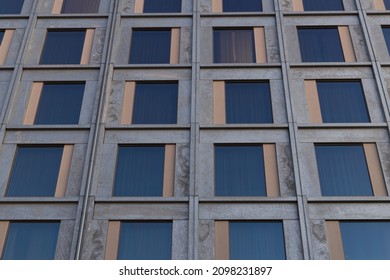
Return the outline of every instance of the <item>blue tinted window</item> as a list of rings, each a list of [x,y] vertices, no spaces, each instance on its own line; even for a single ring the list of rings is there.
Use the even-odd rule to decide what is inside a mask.
[[[347,221],[343,222],[340,222],[340,226],[345,258],[347,260],[390,260],[390,222],[386,222],[380,221],[376,222],[372,221],[368,222]]]
[[[6,260],[54,260],[60,223],[58,222],[11,222],[9,228],[3,254],[3,259]]]
[[[121,225],[118,255],[117,260],[167,260],[171,259],[172,237],[172,222],[123,222]]]
[[[134,124],[177,124],[177,113],[178,91],[178,83],[137,83],[136,86],[132,122]]]
[[[322,194],[324,196],[372,196],[373,194],[369,175],[363,147],[362,145],[343,145],[339,146],[333,145],[316,145],[315,147],[320,183]]]
[[[389,54],[390,52],[390,27],[382,27],[382,29],[384,36],[388,51]]]
[[[129,63],[132,64],[160,64],[158,63],[169,64],[170,62],[170,57],[171,35],[171,30],[133,30],[131,45],[130,58]]]
[[[9,183],[8,188],[7,196],[14,197],[41,197],[39,196],[46,197],[54,196],[63,152],[63,147],[59,146],[49,147],[28,147],[20,146],[17,150]]]
[[[164,170],[165,146],[120,146],[118,149],[118,153],[116,167],[116,172],[114,188],[114,196],[162,196]]]
[[[48,30],[45,42],[40,61],[40,64],[80,64],[84,44],[85,36],[85,31],[58,31]]]
[[[273,121],[269,82],[225,82],[226,106],[226,123],[272,123]]]
[[[78,124],[84,91],[84,84],[45,84],[42,91],[35,119],[35,124]]]
[[[327,1],[321,0],[303,0],[304,10],[307,11],[340,11],[344,10],[342,0],[325,0]]]
[[[177,13],[181,12],[181,0],[144,0],[144,13]]]
[[[284,244],[283,226],[281,222],[229,222],[230,256],[230,260],[282,260],[286,259]]]
[[[97,13],[99,9],[100,1],[101,0],[64,0],[61,13]]]
[[[317,86],[321,110],[322,118],[324,123],[359,123],[370,122],[365,100],[363,90],[360,82],[356,81],[344,82],[327,82],[317,82]]]
[[[24,0],[0,0],[0,14],[20,14],[24,3]]]
[[[244,0],[240,1],[234,0],[223,0],[223,12],[253,12],[262,11],[262,0]]]
[[[341,43],[339,35],[337,28],[298,28],[299,43],[300,45],[301,58],[303,62],[344,62],[344,57]]]
[[[390,8],[390,0],[384,0],[385,7],[388,11]]]
[[[215,196],[266,196],[265,178],[264,169],[263,150],[261,145],[245,146],[219,146],[215,146]]]
[[[4,35],[5,31],[4,30],[0,30],[0,45],[1,45]]]
[[[255,54],[254,36],[253,29],[237,29],[239,30],[229,29],[224,30],[218,29],[214,29],[214,63],[253,63],[256,61]]]

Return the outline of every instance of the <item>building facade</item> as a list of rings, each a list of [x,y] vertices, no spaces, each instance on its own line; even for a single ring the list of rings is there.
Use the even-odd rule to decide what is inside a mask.
[[[0,254],[2,259],[384,259],[390,259],[390,95],[390,0],[340,0],[336,1],[294,0],[82,0],[0,0]]]

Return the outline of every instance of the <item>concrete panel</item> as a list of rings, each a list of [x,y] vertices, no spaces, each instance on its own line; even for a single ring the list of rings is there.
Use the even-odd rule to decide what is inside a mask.
[[[82,255],[81,259],[86,260],[103,260],[104,256],[108,226],[108,220],[94,220],[90,222],[89,221],[85,236],[82,248]]]
[[[351,25],[350,27],[349,25],[349,30],[355,52],[356,57],[356,61],[361,62],[366,62],[370,61],[366,43],[364,37],[364,35],[362,29],[359,25]]]
[[[203,203],[201,202],[199,206],[199,218],[202,219],[229,220],[251,220],[255,219],[260,220],[270,220],[293,219],[297,219],[298,215],[297,206],[293,203],[265,203],[261,204],[257,203],[238,203],[240,204],[232,203],[225,203],[221,204],[209,203]]]
[[[298,157],[300,164],[301,171],[300,169],[301,182],[303,189],[303,194],[312,197],[317,197],[321,196],[321,191],[319,178],[317,164],[316,156],[314,146],[312,143],[300,143],[298,151],[299,151]]]
[[[267,129],[253,130],[249,129],[233,130],[210,130],[205,131],[201,131],[200,137],[200,141],[206,143],[267,143],[284,142],[288,142],[288,132],[285,130],[279,129]]]
[[[143,220],[153,219],[162,220],[184,220],[188,219],[188,205],[181,203],[155,203],[151,204],[137,203],[97,203],[95,206],[94,215],[94,219],[103,220],[107,219],[114,220],[132,219]]]
[[[61,221],[59,233],[57,241],[57,244],[55,258],[57,260],[67,260],[71,259],[70,253],[71,251],[72,242],[72,238],[75,222],[74,220],[63,220],[65,221]]]
[[[304,130],[300,131],[299,138],[299,142],[315,142],[320,143],[339,142],[343,143],[354,142],[388,142],[388,135],[385,129],[379,128],[362,129],[354,128],[347,129],[343,128],[338,129],[336,128],[330,128],[328,129],[322,129]]]
[[[214,186],[215,179],[214,178],[214,145],[211,143],[199,143],[198,146],[199,152],[196,159],[197,160],[196,177],[197,178],[196,191],[200,197],[213,197],[215,193]]]
[[[81,108],[79,122],[80,125],[88,125],[92,123],[93,122],[92,117],[93,111],[94,113],[95,102],[98,97],[97,93],[98,91],[98,82],[92,81],[88,82],[86,82],[85,87],[82,106]]]
[[[385,183],[387,189],[387,193],[390,194],[390,148],[388,143],[377,143],[378,155],[379,153],[379,159],[381,164],[384,177]]]
[[[300,232],[300,228],[299,221],[297,220],[283,220],[283,225],[285,241],[286,258],[289,260],[302,260],[303,258],[303,252]]]
[[[185,197],[189,195],[189,183],[190,161],[190,149],[188,144],[177,144],[176,147],[175,173],[174,193],[175,197]]]
[[[174,220],[173,222],[172,243],[172,260],[186,260],[188,257],[188,221],[184,220]]]
[[[284,92],[282,80],[270,80],[271,98],[272,106],[273,122],[276,124],[283,124],[287,123],[287,113],[286,109]]]
[[[180,143],[184,144],[189,142],[189,131],[171,131],[157,130],[143,131],[135,130],[130,133],[127,131],[107,131],[106,136],[104,141],[105,143],[132,144],[142,143],[143,144],[160,144],[162,143],[167,144]]]
[[[65,144],[81,144],[88,142],[89,131],[62,131],[58,130],[54,131],[35,131],[31,130],[29,131],[7,131],[5,138],[4,143],[11,144]]]
[[[220,17],[201,17],[201,27],[254,27],[263,26],[267,27],[271,26],[275,26],[275,18],[272,16],[264,16],[260,17],[256,16],[234,17]]]
[[[361,202],[363,203],[347,203],[341,202],[339,203],[325,203],[309,204],[308,214],[310,219],[338,220],[368,220],[387,219],[389,218],[390,204],[385,202],[367,203]]]
[[[280,187],[281,197],[290,197],[296,195],[296,187],[295,183],[293,166],[292,157],[291,151],[289,143],[276,143],[276,148],[278,163],[278,168]]]
[[[146,81],[167,80],[165,81],[174,80],[191,80],[191,69],[178,69],[166,67],[168,68],[164,69],[142,68],[142,72],[140,69],[124,69],[116,68],[114,74],[113,81]]]
[[[25,30],[24,28],[19,28],[15,29],[12,39],[11,44],[8,51],[4,65],[13,65],[16,63],[18,55],[19,55],[20,49],[22,43]]]
[[[130,14],[134,12],[135,2],[135,0],[121,0],[121,8],[120,10],[122,14]]]
[[[200,220],[199,223],[199,259],[202,260],[213,260],[215,252],[214,253],[215,248],[214,243],[215,238],[214,233],[214,220]]]
[[[82,179],[84,170],[84,166],[86,157],[87,145],[83,144],[78,144],[74,145],[74,150],[71,164],[69,173],[68,182],[66,193],[66,197],[77,197],[82,194],[80,194],[80,190],[82,183]]]
[[[280,55],[279,44],[277,36],[277,28],[273,26],[270,26],[265,28],[265,33],[267,58],[267,62],[270,63],[280,63]]]
[[[96,183],[97,189],[94,186],[92,189],[92,194],[94,194],[98,197],[108,197],[112,196],[113,191],[113,187],[115,175],[115,170],[117,155],[117,144],[105,144],[102,149],[100,159],[100,167],[98,174],[99,178],[97,184]]]
[[[212,11],[212,1],[210,0],[198,0],[200,9],[201,14],[202,13],[211,13]]]
[[[0,172],[0,197],[1,197],[5,196],[7,189],[10,175],[14,160],[14,158],[16,150],[16,145],[10,145],[4,144],[0,146],[0,170],[2,170],[2,172]]]
[[[214,123],[213,112],[213,81],[209,80],[201,80],[200,83],[199,87],[198,102],[199,106],[197,106],[198,113],[198,118],[200,125],[209,125]]]
[[[329,248],[327,240],[326,228],[325,221],[321,220],[311,220],[310,223],[310,232],[311,246],[311,250],[313,253],[313,259],[316,260],[328,260],[330,259],[330,255]]]
[[[20,203],[14,202],[16,203],[4,203],[0,204],[0,220],[72,220],[76,218],[76,211],[77,205],[70,203],[62,203],[60,204],[55,202],[51,203],[29,204]],[[54,197],[52,201],[55,201]]]
[[[363,79],[361,81],[366,101],[367,107],[368,109],[371,122],[376,123],[381,123],[385,122],[385,119],[383,109],[380,98],[377,86],[375,80],[371,79]]]

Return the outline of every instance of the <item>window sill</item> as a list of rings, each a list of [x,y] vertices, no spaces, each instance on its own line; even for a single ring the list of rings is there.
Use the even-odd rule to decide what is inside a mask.
[[[176,202],[188,202],[190,198],[186,197],[96,197],[95,200],[96,203],[122,203],[126,202],[133,203],[155,203]]]
[[[199,200],[200,203],[248,203],[252,202],[271,203],[286,203],[297,202],[297,198],[295,197],[200,197]]]
[[[76,70],[80,69],[85,70],[93,70],[100,69],[101,65],[99,64],[87,64],[83,65],[79,64],[46,64],[44,65],[23,65],[23,69],[26,70],[54,70],[59,69],[72,70]]]
[[[135,69],[168,69],[166,68],[173,69],[187,69],[192,67],[192,65],[190,64],[127,64],[123,65],[116,65],[115,64],[114,69],[122,69],[126,70]]]
[[[298,124],[298,128],[301,129],[327,129],[332,128],[339,129],[337,128],[344,129],[349,128],[353,129],[358,128],[387,128],[387,124],[385,123],[326,123],[320,124],[304,123],[300,123],[302,124]]]
[[[58,198],[52,197],[3,197],[1,198],[0,199],[0,204],[24,203],[36,203],[40,204],[47,203],[78,203],[80,198],[76,197],[62,197]]]
[[[88,130],[92,127],[89,125],[16,125],[14,126],[9,126],[5,129],[8,131],[42,131],[47,130],[51,131],[54,129],[57,131],[66,130]]]
[[[81,19],[88,18],[92,19],[97,18],[105,19],[109,17],[109,14],[88,13],[87,13],[76,13],[72,14],[43,14],[37,15],[37,18],[40,19],[57,19],[61,18],[68,19]]]
[[[384,202],[388,202],[390,201],[390,197],[373,197],[375,196],[363,197],[358,196],[352,197],[354,196],[346,197],[338,197],[334,196],[336,197],[308,197],[307,200],[310,203],[344,203],[342,202],[358,203],[363,202],[368,203],[373,202],[371,203]]]
[[[274,68],[281,67],[281,63],[215,63],[213,64],[202,64],[201,63],[200,68],[206,69],[221,68]]]
[[[371,66],[372,64],[369,62],[355,62],[351,63],[343,62],[303,62],[299,63],[293,62],[288,65],[292,68],[312,68],[331,67],[338,67],[336,68],[345,67],[354,67],[358,66],[363,67]]]
[[[275,12],[221,12],[223,13],[217,12],[208,13],[210,12],[206,13],[201,13],[200,16],[203,17],[258,17],[266,17],[275,16]]]
[[[286,129],[288,128],[288,124],[225,124],[223,125],[202,125],[201,124],[200,129],[216,130],[227,129]]]
[[[190,125],[172,125],[156,124],[152,124],[150,125],[124,125],[116,126],[110,125],[106,126],[106,130],[186,130],[190,129]]]
[[[303,11],[289,12],[285,12],[283,15],[287,17],[294,16],[304,17],[305,16],[340,16],[353,15],[355,16],[359,14],[357,10],[353,11]]]
[[[129,14],[127,13],[123,14],[122,12],[122,18],[154,18],[159,17],[170,18],[187,17],[191,17],[194,15],[191,13],[145,13]]]

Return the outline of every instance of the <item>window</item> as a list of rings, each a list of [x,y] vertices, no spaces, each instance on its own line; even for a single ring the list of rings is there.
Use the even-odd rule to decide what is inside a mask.
[[[172,237],[172,221],[162,221],[160,222],[122,222],[120,226],[120,232],[117,259],[120,260],[167,260],[171,259]]]
[[[283,230],[283,223],[280,221],[215,221],[215,243],[216,259],[247,260],[282,260],[286,259],[285,246]]]
[[[157,145],[155,146],[119,146],[118,150],[113,196],[173,196],[174,161],[175,151],[175,145]]]
[[[85,38],[85,30],[71,30],[65,31],[49,30],[47,34],[41,57],[40,64],[80,64],[82,56],[83,49]]]
[[[390,8],[390,0],[384,0],[385,7],[388,11]]]
[[[223,0],[223,12],[261,12],[262,10],[262,0],[246,0],[242,1],[232,0]]]
[[[178,82],[173,83],[136,83],[132,120],[132,124],[176,124],[177,122]],[[123,105],[128,107],[128,104]]]
[[[11,0],[13,1],[7,0],[0,0],[0,14],[20,14],[24,3],[24,0]]]
[[[263,149],[262,145],[250,145],[246,146],[230,145],[219,145],[215,147],[215,196],[266,196],[266,187],[263,154]]]
[[[78,124],[83,97],[85,84],[83,83],[70,84],[45,83],[41,94],[34,123],[38,125],[43,124],[43,125],[66,124]]]
[[[356,144],[358,145],[315,145],[315,149],[320,182],[321,191],[323,196],[372,196],[373,194],[365,153],[363,145]]]
[[[344,256],[346,260],[390,260],[390,222],[386,221],[342,221],[340,224],[340,228],[344,252]]]
[[[304,10],[307,11],[340,11],[344,10],[342,0],[325,0],[327,1],[321,0],[303,0]]]
[[[5,32],[5,30],[0,30],[0,47],[2,43],[2,42]]]
[[[144,13],[180,13],[181,11],[181,7],[182,5],[181,0],[144,0]]]
[[[344,62],[344,58],[342,46],[339,34],[337,27],[329,27],[327,28],[298,28],[298,33],[302,62]]]
[[[59,222],[10,222],[8,226],[8,231],[4,247],[2,258],[4,260],[50,260],[55,258],[55,254],[60,224]]]
[[[214,29],[214,63],[252,63],[256,62],[255,46],[254,41],[254,33],[253,29]]]
[[[98,13],[100,2],[100,0],[63,0],[63,3],[61,13]]]
[[[370,121],[365,100],[362,86],[359,81],[317,81],[318,94],[322,118],[323,123],[364,123]]]
[[[171,29],[145,30],[140,30],[134,29],[132,36],[129,64],[167,64],[172,63],[172,59],[171,54],[174,55],[171,51],[171,41],[174,34],[178,41],[178,36],[175,31],[173,35]],[[175,55],[178,54],[178,50],[175,50]]]
[[[273,121],[269,82],[225,82],[226,98],[226,123],[236,124],[255,123],[272,123]]]
[[[382,32],[383,30],[384,37],[386,44],[389,55],[390,53],[390,27],[386,26],[382,27]]]

